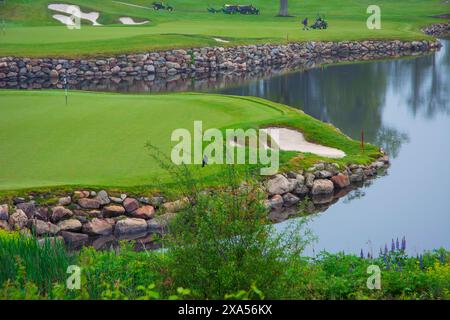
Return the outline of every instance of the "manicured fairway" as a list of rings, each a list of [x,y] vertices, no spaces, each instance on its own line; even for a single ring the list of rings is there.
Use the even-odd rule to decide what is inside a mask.
[[[144,144],[149,141],[167,155],[175,144],[170,141],[172,131],[177,128],[185,128],[193,132],[193,120],[202,120],[204,128],[255,127],[272,124],[286,125],[300,129],[308,140],[338,148],[346,152],[347,157],[335,161],[368,161],[371,152],[376,151],[375,147],[369,147],[367,154],[361,155],[358,142],[350,140],[330,126],[287,107],[259,99],[217,95],[194,94],[146,95],[132,95],[79,92],[70,93],[69,102],[66,107],[63,91],[16,91],[2,90],[0,96],[0,190],[71,185],[119,187],[144,186],[155,186],[158,178],[163,182],[170,182],[169,177],[148,154]],[[208,166],[205,170],[196,165],[195,169],[202,177],[213,176],[217,166]],[[305,160],[318,158],[306,154]]]
[[[104,26],[92,27],[86,24],[79,30],[69,30],[51,17],[54,13],[47,9],[48,3],[67,3],[63,1],[37,0],[33,1],[9,0],[4,5],[0,5],[0,17],[6,18],[6,28],[4,33],[0,31],[0,55],[41,56],[80,56],[172,48],[218,45],[232,45],[258,43],[282,43],[288,41],[319,40],[394,39],[418,39],[426,37],[419,31],[422,26],[435,22],[444,21],[431,16],[450,12],[450,6],[439,0],[380,0],[375,3],[381,7],[382,30],[370,30],[366,28],[367,7],[374,3],[370,0],[333,0],[321,1],[313,0],[289,1],[289,11],[292,17],[284,18],[277,17],[279,1],[254,0],[250,2],[261,9],[261,15],[239,15],[211,14],[206,11],[207,7],[221,8],[223,0],[212,0],[207,2],[194,0],[172,0],[169,4],[175,7],[175,12],[157,11],[128,6],[109,0],[71,0],[70,4],[79,4],[84,12],[93,11],[100,12],[99,22]],[[329,21],[330,29],[317,31],[302,31],[300,21],[307,16],[312,24],[317,14],[323,14]],[[117,20],[123,16],[128,16],[138,19],[149,19],[151,23],[144,26],[123,26]],[[127,0],[123,2],[147,6],[151,5],[151,1],[141,0]],[[213,37],[220,37],[231,41],[225,44],[216,42]]]

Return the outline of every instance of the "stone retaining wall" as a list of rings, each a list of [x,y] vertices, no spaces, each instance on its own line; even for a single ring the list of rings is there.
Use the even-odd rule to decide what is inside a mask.
[[[426,34],[432,36],[439,37],[448,35],[450,32],[450,24],[448,23],[436,23],[438,24],[433,24],[425,27],[421,30]]]
[[[26,198],[17,197],[9,203],[0,205],[0,229],[11,230],[20,230],[27,234],[31,232],[40,237],[49,237],[63,241],[71,248],[77,248],[89,243],[99,249],[108,242],[124,239],[139,239],[139,243],[149,250],[158,246],[153,235],[165,233],[168,222],[189,202],[187,198],[169,202],[160,196],[148,197],[131,196],[126,194],[108,194],[104,189],[98,192],[82,190],[65,195],[61,195],[55,204],[49,205],[39,205],[38,198],[49,200],[52,194],[30,195]],[[323,210],[365,182],[384,172],[389,164],[389,158],[385,155],[369,165],[351,165],[347,167],[340,167],[336,164],[320,162],[316,164],[305,172],[301,171],[278,174],[262,182],[262,186],[268,195],[265,204],[270,222],[279,222],[303,211],[310,213]],[[299,204],[307,198],[307,208],[299,209]]]
[[[265,66],[283,65],[291,63],[305,64],[318,60],[332,57],[344,60],[367,60],[416,54],[433,51],[442,45],[437,41],[396,41],[353,41],[331,42],[312,42],[292,43],[285,45],[275,45],[267,44],[232,47],[227,48],[219,47],[196,48],[188,50],[174,50],[136,54],[120,55],[112,57],[98,57],[94,59],[77,59],[29,58],[7,57],[0,58],[0,87],[5,87],[9,82],[17,83],[40,79],[59,79],[66,74],[71,81],[78,81],[82,79],[99,79],[137,77],[165,78],[177,75],[187,75],[195,77],[214,72],[250,72],[255,69]]]

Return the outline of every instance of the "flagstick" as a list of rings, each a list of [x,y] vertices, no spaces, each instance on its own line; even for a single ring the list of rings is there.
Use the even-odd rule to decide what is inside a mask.
[[[65,103],[67,107],[68,101],[68,86],[67,77],[68,76],[64,75],[64,80],[65,96]]]

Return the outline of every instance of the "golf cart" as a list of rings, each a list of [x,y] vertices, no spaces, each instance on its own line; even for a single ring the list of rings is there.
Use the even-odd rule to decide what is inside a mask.
[[[161,2],[153,2],[152,6],[154,10],[165,10],[170,11],[170,12],[174,10],[175,9],[171,6],[166,6]]]

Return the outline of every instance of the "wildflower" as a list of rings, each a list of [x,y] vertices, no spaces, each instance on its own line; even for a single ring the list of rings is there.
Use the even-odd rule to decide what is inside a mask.
[[[419,257],[419,263],[420,269],[423,269],[424,266],[423,259],[422,253]]]
[[[403,236],[401,244],[401,250],[404,251],[406,250],[406,240],[405,236]]]
[[[400,249],[399,240],[397,236],[396,241],[396,249],[399,250]]]
[[[394,241],[392,238],[391,245],[391,252],[394,252],[395,250],[395,246]]]
[[[361,248],[360,254],[360,258],[363,259],[364,259],[364,254],[362,249]]]
[[[385,244],[384,253],[386,256],[388,253],[388,249],[387,244]]]

